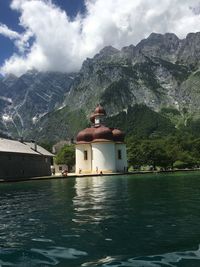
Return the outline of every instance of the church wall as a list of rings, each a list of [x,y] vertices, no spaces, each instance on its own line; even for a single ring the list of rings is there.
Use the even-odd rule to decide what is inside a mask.
[[[76,173],[79,173],[79,170],[81,170],[81,173],[87,173],[91,172],[91,145],[89,144],[77,144],[76,147]],[[85,157],[85,152],[83,151],[87,151],[87,160]]]
[[[121,143],[122,144],[118,143],[120,144],[117,143],[115,146],[115,150],[116,164],[116,171],[121,172],[123,172],[127,170],[127,156],[126,145]]]
[[[100,174],[100,171],[105,172],[114,172],[116,171],[115,156],[115,145],[116,144],[107,142],[105,143],[92,143],[92,171],[95,172],[97,167]]]

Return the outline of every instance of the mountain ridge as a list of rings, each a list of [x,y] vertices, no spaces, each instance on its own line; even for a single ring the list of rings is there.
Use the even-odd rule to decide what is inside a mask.
[[[160,113],[163,108],[178,110],[180,122],[187,112],[188,117],[199,118],[200,110],[200,72],[199,68],[200,62],[200,32],[188,34],[185,39],[179,39],[175,34],[171,33],[161,34],[153,33],[147,38],[142,40],[136,45],[132,45],[124,47],[120,50],[110,46],[105,47],[101,50],[92,58],[87,58],[83,63],[79,72],[71,74],[59,73],[40,73],[36,71],[31,71],[18,78],[11,76],[0,80],[0,109],[0,114],[6,119],[6,113],[8,122],[3,121],[4,128],[3,132],[10,131],[12,135],[16,136],[22,134],[26,136],[40,140],[40,138],[45,139],[45,134],[49,140],[53,136],[52,140],[56,141],[61,138],[72,137],[83,125],[87,125],[87,118],[97,103],[103,104],[109,115],[114,116],[137,105],[142,105],[155,112]],[[82,114],[82,123],[74,122],[75,114]],[[60,121],[60,133],[50,125],[57,124],[55,120]],[[161,114],[174,123],[174,119],[165,114]],[[18,126],[20,130],[13,132],[14,124]],[[69,128],[68,121],[77,126],[72,125],[73,131]],[[14,123],[9,122],[9,116],[14,117]],[[63,127],[61,123],[66,123],[68,127]],[[173,126],[178,127],[179,122]],[[11,99],[10,105],[6,104]],[[50,126],[50,134],[47,132]]]

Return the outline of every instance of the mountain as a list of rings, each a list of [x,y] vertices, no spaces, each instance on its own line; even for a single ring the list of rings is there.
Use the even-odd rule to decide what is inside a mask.
[[[200,116],[200,32],[188,34],[186,38],[181,40],[174,33],[159,34],[153,33],[135,46],[131,45],[119,50],[110,46],[104,48],[92,58],[87,58],[83,63],[79,72],[75,74],[53,73],[49,72],[45,73],[34,71],[29,72],[18,78],[12,75],[0,80],[0,113],[4,118],[0,127],[4,131],[16,136],[22,134],[30,138],[35,138],[39,140],[54,142],[69,137],[75,136],[77,131],[88,125],[88,117],[98,102],[104,105],[109,117],[130,134],[148,135],[171,133],[177,129],[183,129],[187,130],[194,129],[198,132],[198,124]],[[108,123],[113,123],[108,117]]]
[[[18,78],[13,75],[9,75],[0,80],[0,114],[2,118],[0,126],[2,132],[7,133],[15,137],[24,136],[34,128],[40,118],[46,114],[61,107],[63,99],[68,92],[75,75],[56,72],[38,72],[34,70],[26,73]]]
[[[73,108],[82,107],[89,111],[90,107],[100,101],[112,115],[130,106],[143,103],[154,110],[160,110],[162,106],[168,106],[176,108],[180,110],[186,106],[190,111],[195,111],[199,110],[199,95],[193,81],[197,82],[199,73],[199,49],[200,33],[188,35],[185,40],[180,40],[173,34],[152,34],[146,39],[141,41],[137,46],[132,46],[126,47],[119,51],[111,47],[107,47],[102,50],[94,58],[85,60],[81,69],[76,79],[73,84],[69,95],[66,100],[66,105],[73,103]]]

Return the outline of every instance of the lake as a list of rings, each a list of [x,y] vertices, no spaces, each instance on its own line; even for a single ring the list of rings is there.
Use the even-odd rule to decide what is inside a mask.
[[[24,182],[4,184],[0,184],[0,266],[40,266],[44,267],[49,266],[69,267],[78,266],[121,266],[152,267],[165,266],[200,267],[200,172],[191,172],[189,173],[133,175],[74,178],[53,180]]]

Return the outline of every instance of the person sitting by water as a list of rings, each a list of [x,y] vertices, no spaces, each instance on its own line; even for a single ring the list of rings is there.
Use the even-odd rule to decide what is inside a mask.
[[[62,176],[65,177],[69,174],[68,173],[67,169],[66,169],[62,171]]]

